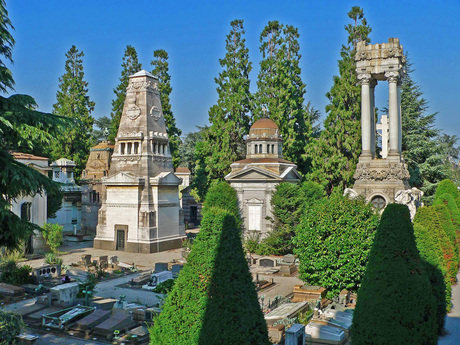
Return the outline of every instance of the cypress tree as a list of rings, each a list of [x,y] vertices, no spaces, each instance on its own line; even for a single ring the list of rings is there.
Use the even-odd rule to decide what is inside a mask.
[[[250,85],[249,74],[253,67],[249,59],[249,53],[244,36],[245,32],[243,25],[243,20],[234,20],[230,23],[231,29],[226,39],[226,53],[223,59],[219,59],[220,65],[223,69],[215,80],[217,86],[218,102],[209,109],[209,121],[211,125],[203,134],[204,141],[208,143],[201,148],[207,148],[202,154],[206,164],[206,171],[209,180],[222,179],[230,172],[230,164],[245,156],[245,148],[244,137],[249,131],[252,107],[252,97],[249,89]]]
[[[115,98],[112,102],[111,123],[110,133],[108,139],[112,142],[116,138],[126,96],[126,90],[128,86],[129,82],[129,76],[134,74],[141,70],[142,66],[138,59],[138,55],[134,47],[128,45],[125,50],[123,58],[121,77],[119,78],[120,82],[117,87],[113,90],[115,94]]]
[[[211,206],[206,212],[201,223],[201,229],[195,241],[187,262],[167,299],[163,310],[157,318],[154,325],[150,331],[151,336],[150,340],[152,345],[170,344],[199,345],[230,344],[269,344],[267,330],[264,318],[258,302],[256,291],[244,255],[239,228],[234,215],[223,209]]]
[[[182,133],[180,129],[177,128],[175,119],[170,102],[170,95],[172,91],[171,81],[171,77],[169,73],[168,53],[164,50],[155,50],[153,54],[155,59],[150,62],[153,67],[152,74],[157,76],[159,79],[159,86],[161,103],[166,125],[167,132],[169,139],[169,145],[171,152],[174,168],[178,167],[180,163],[180,158],[179,147],[181,143],[180,137]]]
[[[457,205],[457,207],[460,207],[460,193],[457,187],[453,181],[449,179],[443,179],[438,185],[436,189],[435,198],[435,200],[439,198],[444,194],[450,194],[455,201]]]
[[[73,160],[76,164],[75,172],[75,176],[79,176],[86,164],[90,149],[93,144],[92,131],[94,120],[91,113],[94,109],[95,103],[91,101],[88,95],[88,82],[84,81],[83,60],[84,53],[79,51],[74,44],[66,54],[65,72],[59,79],[59,89],[56,95],[57,102],[53,105],[53,113],[57,115],[68,117],[74,120],[76,125],[72,128],[62,133],[62,135],[58,136],[51,152],[53,160],[63,157]]]
[[[383,214],[374,240],[362,285],[358,292],[358,298],[350,334],[354,345],[370,344],[374,345],[395,344],[437,344],[437,338],[436,301],[431,292],[432,288],[426,272],[420,261],[408,208],[404,205],[390,204],[386,208]]]
[[[413,70],[409,59],[406,55],[406,74],[402,80],[401,91],[401,103],[402,129],[403,133],[402,140],[402,152],[407,163],[411,177],[409,182],[412,187],[420,188],[424,193],[424,202],[429,205],[433,202],[433,196],[436,190],[438,183],[449,176],[449,171],[444,163],[443,154],[443,148],[439,141],[439,132],[435,127],[436,113],[427,114],[429,108],[427,100],[423,98],[423,93],[420,86],[412,79],[412,74]]]
[[[324,123],[324,129],[319,138],[309,153],[312,158],[312,171],[311,178],[325,186],[329,194],[335,186],[349,187],[353,185],[353,176],[361,150],[361,126],[360,122],[361,114],[360,104],[361,100],[361,90],[357,78],[354,59],[357,42],[362,41],[370,42],[369,36],[371,29],[368,25],[361,8],[355,6],[348,12],[348,16],[353,22],[345,26],[348,36],[347,44],[342,46],[340,54],[342,58],[338,61],[339,75],[333,77],[333,86],[326,95],[329,101],[326,110],[327,116]]]
[[[300,172],[306,173],[309,167],[309,162],[305,153],[305,149],[312,134],[311,114],[315,115],[314,110],[310,113],[304,105],[305,85],[301,79],[299,34],[298,29],[291,25],[284,25],[276,21],[270,21],[263,30],[260,36],[262,59],[258,76],[256,102],[255,120],[265,115],[274,121],[278,126],[283,139],[283,154],[285,158],[296,163]]]
[[[446,193],[441,195],[436,195],[435,200],[433,206],[440,205],[445,205],[448,209],[451,221],[455,230],[457,247],[460,247],[460,212],[454,199],[450,194]]]

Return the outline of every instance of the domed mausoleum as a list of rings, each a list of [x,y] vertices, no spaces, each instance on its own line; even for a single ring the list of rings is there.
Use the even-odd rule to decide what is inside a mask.
[[[262,118],[254,123],[251,128],[247,137],[246,146],[247,150],[246,159],[235,162],[231,164],[231,172],[225,178],[236,191],[237,193],[244,222],[244,226],[245,236],[255,232],[260,234],[263,239],[272,228],[272,224],[266,217],[272,218],[271,203],[272,194],[276,186],[281,182],[299,182],[300,176],[296,170],[296,165],[293,163],[284,159],[282,153],[282,138],[279,132],[278,126],[271,120],[267,118]]]

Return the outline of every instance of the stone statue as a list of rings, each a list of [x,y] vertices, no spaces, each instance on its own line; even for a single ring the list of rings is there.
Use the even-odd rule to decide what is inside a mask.
[[[414,187],[412,189],[402,190],[397,191],[395,195],[395,202],[399,204],[407,205],[409,209],[411,217],[411,220],[413,220],[415,216],[417,208],[424,205],[421,201],[421,197],[425,194],[420,190]]]
[[[359,197],[359,194],[353,189],[349,188],[345,188],[344,192],[344,196],[348,196],[351,200],[355,199]]]

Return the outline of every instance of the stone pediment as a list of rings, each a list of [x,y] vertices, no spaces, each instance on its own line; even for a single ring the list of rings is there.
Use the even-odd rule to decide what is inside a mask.
[[[263,204],[264,202],[265,201],[256,198],[252,198],[250,199],[245,201],[246,204]]]
[[[169,185],[177,185],[181,184],[182,180],[176,176],[173,172],[163,172],[150,179],[150,183],[152,184]]]
[[[271,180],[275,181],[280,180],[280,176],[271,171],[270,171],[252,166],[248,167],[234,173],[229,174],[224,178],[227,180],[246,180],[250,181],[259,180]]]
[[[103,183],[107,185],[112,185],[110,184],[118,185],[129,184],[127,185],[134,184],[139,184],[139,179],[129,173],[121,172],[117,174],[104,179],[103,178]]]
[[[96,160],[92,162],[91,163],[88,167],[89,168],[92,170],[100,170],[106,167],[106,164],[103,162],[99,160]]]
[[[297,171],[294,167],[289,167],[281,174],[281,178],[284,180],[300,180],[301,178],[300,174]]]

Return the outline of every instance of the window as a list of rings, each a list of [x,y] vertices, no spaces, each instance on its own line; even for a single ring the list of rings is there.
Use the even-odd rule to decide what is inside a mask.
[[[267,144],[267,151],[266,152],[267,154],[270,153],[270,146],[271,145]]]
[[[57,180],[60,176],[60,171],[55,171],[54,174],[54,175]]]
[[[273,143],[271,146],[271,153],[273,154],[274,153],[274,149],[275,145]]]
[[[127,154],[130,155],[132,151],[132,143],[128,143],[127,146]]]
[[[120,151],[123,156],[125,153],[125,143],[121,143],[120,147]]]
[[[386,202],[384,198],[381,196],[375,196],[371,201],[372,206],[378,210],[382,210],[386,206]]]
[[[137,154],[138,154],[139,144],[140,143],[136,142],[134,144],[134,152],[132,153]]]
[[[72,172],[67,172],[67,178],[70,179],[72,178]]]
[[[21,206],[21,216],[20,214],[21,219],[27,221],[31,221],[31,203],[29,202],[24,202]]]
[[[256,143],[255,148],[255,154],[258,154],[258,146]]]

